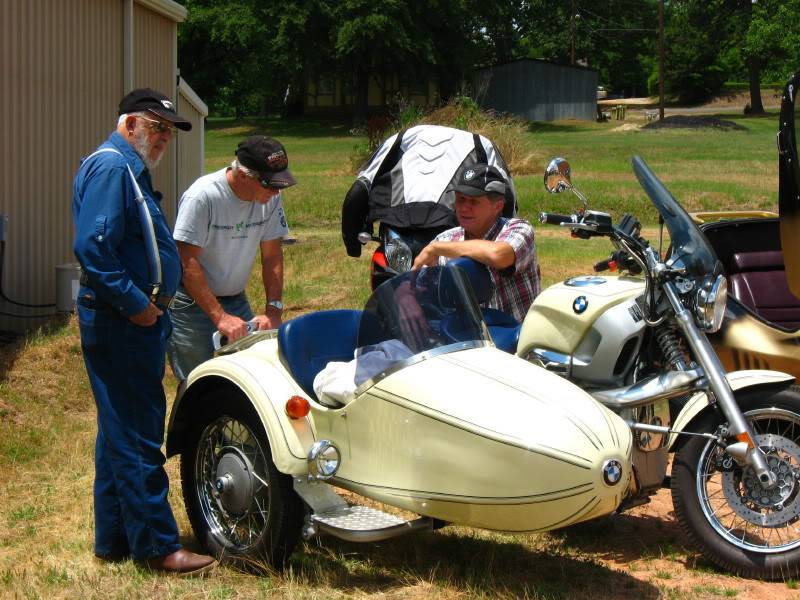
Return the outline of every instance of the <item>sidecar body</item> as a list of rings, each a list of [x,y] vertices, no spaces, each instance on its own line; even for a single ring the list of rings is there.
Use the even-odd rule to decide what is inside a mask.
[[[567,380],[494,347],[466,276],[459,268],[437,267],[397,276],[375,290],[364,309],[314,312],[288,321],[277,331],[251,335],[193,371],[172,410],[168,435],[167,454],[182,454],[187,503],[197,502],[210,531],[240,520],[272,466],[284,477],[289,477],[305,508],[307,532],[332,513],[345,514],[348,507],[330,499],[331,485],[432,520],[503,531],[538,531],[554,529],[613,512],[625,497],[631,478],[631,432],[624,421]],[[254,459],[246,441],[238,445],[228,441],[204,443],[203,434],[233,407],[244,403],[257,420],[240,419],[258,438],[263,432],[265,460]],[[325,530],[346,537],[349,529],[369,530],[372,525],[339,523]]]

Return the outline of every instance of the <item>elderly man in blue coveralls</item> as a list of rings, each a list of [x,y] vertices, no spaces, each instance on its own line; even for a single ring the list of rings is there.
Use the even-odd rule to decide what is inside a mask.
[[[171,329],[167,308],[181,276],[180,260],[168,226],[160,209],[161,194],[153,190],[150,172],[158,163],[177,129],[189,131],[192,123],[177,115],[168,97],[151,89],[137,89],[125,96],[120,103],[117,130],[92,154],[83,161],[73,183],[73,214],[76,231],[74,250],[83,270],[77,305],[83,357],[97,406],[94,499],[95,523],[95,555],[102,560],[121,560],[131,557],[153,569],[179,574],[198,574],[214,566],[214,558],[182,550],[175,520],[168,501],[168,483],[161,446],[163,441],[166,401],[162,382],[165,366],[165,345]]]

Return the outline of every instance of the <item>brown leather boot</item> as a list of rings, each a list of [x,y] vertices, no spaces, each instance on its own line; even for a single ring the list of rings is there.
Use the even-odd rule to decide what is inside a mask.
[[[145,564],[151,569],[181,576],[193,576],[206,572],[217,564],[216,560],[210,556],[197,554],[183,549],[181,549],[168,555],[160,557],[153,557],[146,560]]]

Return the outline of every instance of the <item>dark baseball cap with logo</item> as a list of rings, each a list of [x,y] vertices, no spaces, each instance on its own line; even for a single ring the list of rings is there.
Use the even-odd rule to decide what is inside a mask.
[[[288,157],[284,146],[276,140],[267,136],[255,135],[244,139],[239,144],[235,154],[240,164],[260,174],[262,186],[283,189],[296,184],[297,182],[288,168]]]
[[[506,179],[499,170],[495,167],[480,163],[466,167],[460,174],[453,191],[469,196],[483,196],[489,194],[495,194],[504,195],[507,188],[507,183]]]
[[[155,90],[148,88],[141,88],[130,91],[120,102],[118,115],[140,112],[150,112],[173,124],[178,128],[184,131],[189,131],[193,128],[191,122],[177,114],[173,103],[167,96]]]

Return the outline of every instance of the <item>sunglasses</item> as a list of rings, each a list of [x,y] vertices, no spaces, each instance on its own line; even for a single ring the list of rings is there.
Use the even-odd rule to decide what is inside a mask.
[[[143,116],[138,116],[138,118],[148,121],[149,124],[147,126],[150,130],[156,133],[161,134],[169,132],[173,135],[177,134],[178,130],[177,128],[171,125]]]
[[[262,178],[257,174],[249,177],[255,180],[260,184],[262,188],[272,191],[279,194],[282,190],[282,188],[271,185],[267,179]]]

